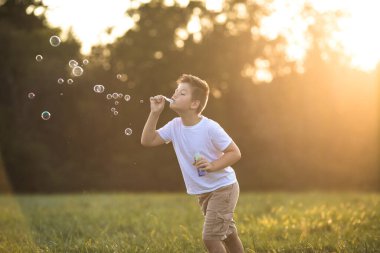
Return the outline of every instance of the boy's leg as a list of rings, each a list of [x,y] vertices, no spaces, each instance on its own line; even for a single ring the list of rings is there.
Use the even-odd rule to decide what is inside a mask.
[[[208,194],[203,194],[199,196],[199,203],[205,217],[205,222],[203,228],[203,240],[205,245],[209,252],[219,252],[226,253],[243,252],[243,248],[240,240],[237,235],[237,231],[233,219],[233,214],[239,195],[239,187],[238,182],[232,185],[220,188]]]
[[[204,243],[209,253],[227,253],[226,249],[223,243],[223,241],[215,240],[204,240]]]
[[[241,241],[236,232],[235,232],[231,234],[223,241],[225,243],[226,247],[227,248],[229,253],[244,253],[244,249]]]

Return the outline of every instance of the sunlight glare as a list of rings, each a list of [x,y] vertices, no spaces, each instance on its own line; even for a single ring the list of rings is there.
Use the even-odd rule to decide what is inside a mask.
[[[380,35],[373,26],[380,24],[380,16],[377,12],[380,8],[380,2],[367,0],[360,1],[352,0],[343,1],[333,0],[276,0],[272,1],[256,0],[255,3],[267,9],[269,15],[258,17],[258,26],[251,28],[252,38],[264,37],[269,40],[275,40],[280,36],[284,38],[286,45],[283,49],[287,59],[295,62],[298,66],[302,65],[312,42],[308,29],[315,21],[313,17],[304,17],[303,12],[305,6],[310,6],[318,13],[325,13],[331,11],[339,11],[347,15],[340,17],[338,23],[339,31],[332,32],[326,40],[328,45],[334,50],[342,50],[342,53],[350,58],[350,64],[354,67],[366,71],[372,71],[380,61]],[[81,53],[89,55],[92,46],[112,43],[118,38],[134,27],[140,17],[126,15],[127,9],[137,9],[143,4],[150,2],[150,0],[131,1],[117,0],[108,0],[81,1],[69,0],[64,1],[52,0],[43,0],[43,4],[48,7],[45,14],[48,22],[52,27],[60,27],[62,31],[61,37],[64,41],[70,32],[82,43]],[[174,40],[177,47],[182,47],[189,34],[193,34],[193,39],[199,42],[207,31],[211,31],[214,25],[206,21],[198,7],[199,11],[194,11],[186,25],[187,31],[177,30]],[[219,24],[224,24],[228,19],[226,13],[222,11],[229,6],[223,0],[201,0],[208,11],[217,13],[214,20]],[[249,19],[249,14],[245,5],[241,3],[233,6],[239,19]],[[183,8],[189,6],[190,0],[165,0],[163,5],[170,6],[177,5]],[[28,8],[26,12],[32,12],[36,15],[42,15],[41,9],[37,8]],[[229,22],[227,27],[234,25]],[[329,58],[321,55],[324,60]]]
[[[284,37],[287,43],[285,50],[286,57],[291,61],[298,63],[302,63],[312,42],[308,35],[308,27],[314,23],[313,18],[303,17],[302,10],[305,4],[309,4],[315,10],[321,13],[329,11],[340,11],[348,15],[339,18],[338,23],[339,30],[331,34],[326,40],[333,50],[343,49],[343,53],[351,59],[350,65],[364,71],[371,71],[375,69],[380,59],[380,34],[376,30],[374,26],[380,23],[380,15],[377,14],[380,7],[380,3],[368,0],[362,1],[339,1],[303,0],[289,1],[274,1],[265,6],[270,11],[270,15],[262,17],[259,28],[259,33],[266,38],[270,40],[274,40],[280,36]]]
[[[46,13],[46,18],[49,24],[53,27],[60,27],[62,30],[61,38],[66,39],[70,30],[77,39],[82,43],[81,52],[83,54],[89,54],[93,45],[112,43],[119,37],[122,36],[135,25],[133,19],[125,14],[127,9],[132,8],[130,1],[117,0],[101,1],[103,0],[89,1],[82,1],[68,0],[64,1],[50,0],[43,0],[44,5],[48,6]],[[110,34],[106,32],[110,30]]]

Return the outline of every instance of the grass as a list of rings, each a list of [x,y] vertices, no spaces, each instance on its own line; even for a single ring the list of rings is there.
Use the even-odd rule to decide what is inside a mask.
[[[43,195],[0,195],[0,252],[172,252],[204,252],[201,236],[203,218],[195,197],[180,193],[143,193],[139,194],[125,193],[103,194]],[[295,253],[308,252],[350,252],[355,253],[380,252],[380,193],[323,193],[317,192],[297,193],[273,192],[271,193],[241,193],[235,216],[241,239],[247,252]]]

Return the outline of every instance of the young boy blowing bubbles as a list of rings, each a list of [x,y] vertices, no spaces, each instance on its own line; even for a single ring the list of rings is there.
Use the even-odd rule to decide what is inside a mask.
[[[204,80],[192,75],[183,74],[177,81],[178,86],[173,95],[170,107],[180,116],[173,119],[160,129],[156,130],[158,119],[165,106],[165,99],[170,100],[161,95],[150,98],[151,111],[143,130],[141,141],[143,146],[151,147],[172,142],[182,173],[188,194],[196,195],[205,218],[202,235],[204,243],[209,252],[226,252],[237,253],[243,252],[243,247],[237,232],[233,216],[239,195],[239,185],[234,170],[230,166],[241,158],[240,150],[231,138],[218,123],[200,114],[207,104],[209,92],[208,84]]]

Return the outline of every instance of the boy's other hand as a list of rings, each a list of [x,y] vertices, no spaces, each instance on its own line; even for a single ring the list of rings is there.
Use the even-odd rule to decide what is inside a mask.
[[[213,164],[208,161],[208,160],[203,157],[200,158],[193,163],[194,166],[198,169],[199,169],[210,172],[213,170]]]
[[[162,95],[156,95],[158,96],[150,97],[150,100],[151,112],[160,113],[163,111],[165,105],[165,101]]]

